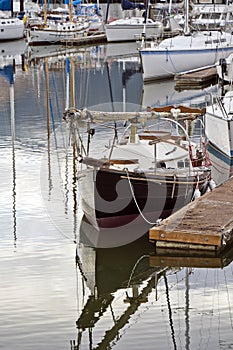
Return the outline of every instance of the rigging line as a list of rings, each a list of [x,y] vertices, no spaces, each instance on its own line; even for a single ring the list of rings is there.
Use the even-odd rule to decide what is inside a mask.
[[[154,277],[152,276],[147,282],[146,286],[144,287],[139,295],[136,299],[132,301],[122,315],[118,317],[116,324],[110,329],[106,331],[104,336],[100,342],[99,342],[95,348],[95,350],[106,349],[107,349],[111,348],[113,341],[116,345],[116,340],[117,341],[122,337],[126,324],[129,324],[129,321],[136,312],[140,306],[141,304],[141,300],[145,299],[152,291],[154,287]],[[123,328],[122,334],[120,334],[120,332]],[[115,340],[117,334],[118,338]]]
[[[56,81],[54,75],[54,70],[52,73],[52,82],[54,87],[55,95],[56,104],[57,108],[59,121],[61,122],[62,120],[61,116],[62,114],[60,109],[58,96],[57,91],[57,86]]]
[[[189,300],[189,288],[190,290],[189,282],[189,270],[190,269],[186,268],[185,279],[185,287],[186,285],[185,292],[185,300],[186,304],[185,311],[185,321],[186,325],[185,334],[186,346],[186,350],[189,350],[190,348],[190,333],[189,335],[190,330],[190,326],[189,311],[190,307]]]
[[[111,302],[110,305],[109,305],[112,317],[114,323],[115,325],[117,321],[115,316],[114,313],[113,308]]]
[[[171,330],[171,334],[174,347],[174,350],[178,349],[177,348],[176,342],[175,335],[174,327],[172,317],[172,311],[170,301],[169,293],[169,289],[168,284],[167,277],[164,273],[164,279],[166,291],[167,305],[168,305],[169,321]]]
[[[156,224],[156,221],[154,222],[149,221],[143,214],[137,202],[134,192],[133,187],[130,180],[128,171],[129,170],[125,169],[127,176],[131,192],[133,198],[136,206],[139,212],[142,217],[147,223],[152,225]]]
[[[75,256],[76,262],[76,266],[78,266],[80,273],[84,281],[87,282],[88,279],[85,274],[82,263],[81,258],[79,256],[78,251],[76,246],[76,258]]]
[[[61,125],[62,120],[61,115],[62,117],[61,108],[60,110],[58,95],[57,90],[57,86],[56,81],[54,76],[54,72],[52,72],[52,82],[54,87],[55,95],[56,106],[58,117],[60,123]],[[62,136],[63,144],[64,146],[64,141],[63,130],[64,129],[60,128]]]
[[[135,271],[137,266],[141,260],[147,257],[149,258],[151,256],[147,255],[144,255],[140,257],[136,262],[131,272],[129,280],[127,285],[127,289],[128,289],[133,275]]]
[[[221,342],[220,333],[221,325],[220,310],[220,292],[218,287],[217,289],[217,302],[218,318],[218,339],[219,349],[220,347]],[[217,285],[219,285],[219,276],[217,273]]]
[[[112,86],[110,76],[109,66],[107,60],[106,62],[107,73],[108,79],[109,87],[111,103],[112,103],[112,110],[114,113],[114,106],[113,97]],[[117,133],[117,124],[115,120],[114,123],[114,137],[111,149],[110,150],[109,156],[108,158],[110,159],[112,154],[115,142],[118,138]]]
[[[168,332],[168,330],[167,317],[165,320],[165,314],[164,307],[166,306],[164,306],[166,302],[161,299],[160,298],[161,302],[158,307],[158,309],[159,309],[162,321],[159,321],[162,323],[163,321],[164,327],[165,339],[167,339],[168,344],[166,345],[170,348],[168,349],[172,349],[172,346],[170,340],[170,328]]]
[[[183,328],[181,323],[180,312],[179,314],[178,321],[179,327],[178,325],[179,330],[178,337],[180,345],[180,348],[182,348],[182,328]],[[178,307],[180,310],[180,288],[178,288],[178,282],[179,284],[178,276],[178,272],[179,271],[175,272],[176,280],[176,284],[177,288],[176,288],[178,295]]]
[[[203,348],[203,346],[201,345],[203,341],[204,338],[205,341],[205,336],[203,337],[202,330],[204,329],[203,322],[204,315],[204,311],[202,311],[201,315],[201,319],[200,334],[199,349],[202,350]],[[206,283],[208,275],[208,268],[206,271],[205,278],[204,291],[202,301],[202,310],[204,310],[204,305],[206,286],[207,283]]]
[[[233,331],[233,322],[232,317],[231,304],[229,295],[229,291],[227,283],[226,274],[225,268],[223,271],[224,275],[225,282],[226,286],[227,296],[228,304],[229,312],[229,316],[231,324],[231,327]]]
[[[89,81],[90,73],[90,69],[87,70],[87,71],[85,83],[85,89],[84,102],[84,106],[87,106],[88,95]]]
[[[214,313],[214,309],[212,309],[212,312],[209,312],[210,316],[210,320],[208,328],[208,336],[206,338],[206,349],[210,348],[209,347],[210,338],[211,334],[212,326],[213,317]],[[216,304],[214,302],[215,297],[216,283],[216,270],[213,272],[215,272],[214,277],[215,277],[214,280],[214,284],[212,296],[212,305]]]
[[[195,180],[191,181],[182,181],[168,180],[164,180],[165,177],[163,173],[162,176],[160,179],[154,179],[149,177],[151,173],[144,173],[145,175],[147,174],[148,176],[144,178],[131,177],[131,179],[135,180],[139,180],[147,182],[155,183],[159,183],[159,184],[163,183],[170,184],[181,184],[188,185],[188,184],[192,185],[201,184],[205,183],[208,178],[208,177],[205,178],[201,180],[198,179],[198,181]],[[170,177],[175,177],[177,178],[178,173],[172,172],[174,173],[170,173]],[[121,178],[123,179],[127,178],[126,177],[122,175]],[[125,171],[128,169],[124,168]],[[158,174],[157,174],[158,176],[160,175]],[[189,177],[187,176],[186,176],[187,178]],[[197,175],[198,177],[198,174]]]

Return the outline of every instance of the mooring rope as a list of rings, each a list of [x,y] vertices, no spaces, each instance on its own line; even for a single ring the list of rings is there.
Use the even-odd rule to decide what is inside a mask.
[[[125,169],[127,176],[131,192],[133,198],[136,206],[139,212],[139,213],[145,221],[149,224],[153,225],[157,224],[157,220],[154,222],[149,221],[144,215],[141,210],[137,202],[134,192],[132,184],[130,180],[129,173],[128,174],[128,170],[126,167]]]

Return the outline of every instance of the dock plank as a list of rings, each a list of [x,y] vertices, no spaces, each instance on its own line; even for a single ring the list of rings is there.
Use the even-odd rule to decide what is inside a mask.
[[[210,192],[190,203],[180,210],[164,220],[160,226],[155,226],[149,230],[149,235],[150,240],[192,244],[213,245],[211,246],[222,247],[232,242],[233,236],[233,177]]]
[[[201,69],[194,71],[177,74],[176,74],[174,79],[176,82],[176,86],[181,88],[189,86],[190,87],[198,87],[209,84],[209,83],[214,81],[217,77],[217,71],[215,66],[204,69]]]
[[[70,39],[65,39],[61,40],[62,44],[66,46],[82,46],[96,44],[106,43],[107,41],[106,34],[103,32],[93,32],[95,33],[91,33],[84,36],[77,36],[76,38]]]

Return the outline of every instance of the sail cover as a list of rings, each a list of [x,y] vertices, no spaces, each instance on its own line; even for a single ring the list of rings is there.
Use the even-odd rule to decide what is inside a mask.
[[[144,4],[142,3],[134,3],[128,0],[122,0],[121,2],[121,6],[123,10],[128,10],[137,8],[140,9],[144,9]]]
[[[0,10],[3,11],[11,11],[12,9],[12,1],[10,0],[0,0]]]
[[[9,65],[5,66],[1,68],[0,69],[0,75],[1,75],[8,80],[10,84],[13,84],[14,82],[14,69],[13,65]]]

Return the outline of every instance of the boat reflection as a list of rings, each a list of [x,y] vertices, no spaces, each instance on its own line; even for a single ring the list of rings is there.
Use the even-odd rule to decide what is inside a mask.
[[[210,100],[210,94],[217,91],[218,87],[217,85],[212,85],[203,89],[196,89],[176,90],[176,83],[174,79],[166,80],[143,84],[142,101],[142,106],[147,107],[147,106],[156,107],[170,105],[185,105],[188,107],[197,107],[201,108],[205,106]]]
[[[12,175],[12,219],[13,225],[12,229],[13,233],[14,246],[16,247],[17,235],[17,229],[16,231],[17,223],[16,188],[16,167],[15,144],[16,140],[15,125],[15,93],[14,89],[15,73],[15,59],[19,54],[15,55],[13,54],[12,47],[8,45],[0,45],[0,50],[2,50],[0,54],[0,76],[3,77],[7,84],[7,90],[9,86],[10,106],[10,125],[11,143]],[[19,45],[20,49],[22,47]]]
[[[181,349],[196,349],[199,342],[205,342],[205,338],[199,338],[193,337],[199,329],[198,315],[200,315],[204,330],[208,331],[209,322],[212,322],[212,326],[218,333],[219,319],[212,320],[212,315],[208,310],[213,298],[217,298],[219,309],[225,307],[228,297],[223,291],[232,280],[232,274],[227,274],[227,270],[233,259],[233,247],[222,254],[212,251],[201,251],[174,249],[156,248],[149,242],[147,234],[135,241],[120,247],[106,249],[89,246],[84,224],[80,227],[80,243],[77,248],[76,261],[77,265],[78,287],[77,295],[78,299],[78,316],[76,321],[77,339],[70,342],[70,349],[75,350],[84,348],[97,349],[110,349],[119,342],[124,345],[124,338],[133,326],[137,329],[137,322],[143,314],[143,319],[148,321],[145,313],[150,313],[149,320],[155,324],[154,333],[160,349],[171,348],[177,349],[179,343]],[[224,283],[214,286],[219,289],[217,295],[213,290],[213,279]],[[140,333],[146,331],[146,324],[140,323]],[[211,345],[214,340],[216,333],[212,332],[209,339]],[[221,301],[217,296],[222,293]],[[194,343],[190,343],[192,338]]]
[[[86,330],[88,332],[90,345],[94,349],[108,349],[110,345],[113,341],[118,339],[120,330],[126,325],[135,312],[139,309],[140,305],[148,302],[148,296],[156,286],[158,280],[164,273],[166,269],[158,267],[154,268],[149,265],[149,252],[152,246],[148,239],[148,234],[144,235],[139,239],[120,247],[115,247],[106,249],[90,247],[87,243],[87,232],[85,231],[86,225],[82,224],[80,230],[80,244],[77,250],[76,260],[78,272],[82,276],[82,280],[89,291],[89,294],[77,320],[76,324],[78,332],[77,341],[71,341],[71,349],[79,349]],[[92,338],[94,329],[99,327],[100,322],[104,317],[109,318],[109,311],[112,313],[113,319],[107,326],[107,330],[100,325],[100,329],[104,333],[100,342],[94,347],[94,339]],[[114,304],[119,302],[123,303],[122,313],[114,320]],[[77,294],[84,296],[85,292],[83,291]],[[125,238],[128,233],[124,232]]]
[[[148,234],[148,230],[152,226],[140,217],[127,225],[111,228],[104,228],[98,229],[91,225],[88,220],[84,217],[81,223],[80,230],[80,238],[81,242],[92,247],[97,248],[111,248],[123,246],[133,242],[143,236]]]

